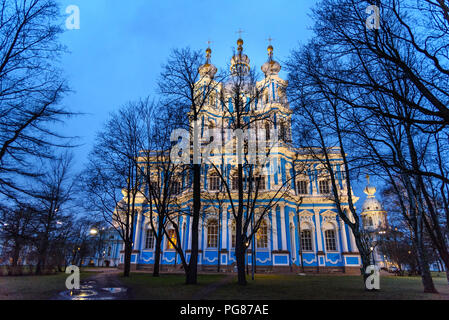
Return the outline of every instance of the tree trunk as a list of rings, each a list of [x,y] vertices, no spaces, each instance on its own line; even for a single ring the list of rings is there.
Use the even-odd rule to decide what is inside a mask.
[[[162,230],[163,226],[161,222],[158,225],[158,235],[156,239],[156,247],[155,251],[154,262],[153,277],[159,277],[160,275],[160,268],[161,248],[163,235]]]
[[[130,276],[131,264],[132,246],[132,244],[128,242],[125,243],[124,263],[124,277],[128,277]]]
[[[186,284],[197,284],[198,251],[199,221],[201,206],[201,168],[199,164],[193,164],[193,207],[192,228],[191,253],[188,270],[186,274]]]
[[[438,293],[434,285],[429,266],[427,262],[427,260],[422,243],[422,238],[421,241],[415,238],[415,245],[417,253],[418,266],[419,270],[420,268],[422,281],[424,288],[424,292],[427,293]]]
[[[238,284],[243,286],[247,284],[245,268],[245,250],[244,250],[242,241],[237,240],[236,243],[236,258],[237,262],[238,278]]]
[[[43,270],[45,270],[46,256],[47,246],[46,242],[44,242],[45,244],[41,246],[41,249],[38,255],[38,261],[36,267],[35,274],[37,275],[41,275]]]

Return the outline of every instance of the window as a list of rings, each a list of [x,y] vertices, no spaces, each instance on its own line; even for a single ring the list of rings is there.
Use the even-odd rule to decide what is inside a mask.
[[[154,249],[154,244],[155,240],[154,233],[152,229],[148,229],[146,230],[145,245],[145,249]]]
[[[280,140],[286,141],[287,136],[286,131],[286,127],[284,121],[281,121],[280,126]]]
[[[175,195],[179,195],[181,192],[181,183],[179,182],[173,182],[172,187],[171,195],[172,193],[173,197]]]
[[[270,124],[268,121],[265,125],[265,129],[266,133],[265,131],[266,137],[266,141],[269,141],[270,139]]]
[[[373,225],[373,221],[372,217],[366,217],[365,216],[364,221],[365,226],[370,227],[374,226]]]
[[[219,191],[220,189],[220,177],[218,176],[211,176],[209,179],[209,190],[212,191]]]
[[[268,248],[268,228],[267,224],[265,220],[262,220],[262,221],[256,234],[257,249],[258,248]]]
[[[326,180],[322,180],[320,181],[319,182],[319,188],[320,194],[330,194],[329,182]]]
[[[218,225],[217,220],[213,219],[214,220],[209,221],[207,228],[207,247],[210,248],[217,248],[218,246]]]
[[[175,248],[174,244],[175,245],[177,244],[177,240],[176,233],[174,229],[168,230],[168,234],[166,246],[167,250],[174,250]]]
[[[300,195],[305,195],[309,193],[308,190],[308,181],[304,180],[301,180],[297,182],[297,193]]]
[[[302,230],[301,233],[301,245],[302,251],[313,251],[312,233],[311,230]]]
[[[231,186],[232,188],[231,189],[235,191],[236,190],[238,190],[238,177],[234,176],[233,178],[232,176],[232,180],[231,182],[232,186]]]
[[[336,235],[334,230],[326,230],[325,232],[326,250],[329,251],[337,251],[336,240]]]
[[[266,188],[265,181],[265,177],[264,177],[261,176],[256,178],[256,182],[257,184],[258,190],[265,190]]]
[[[251,178],[251,181],[256,181],[256,184],[253,183],[252,186],[254,189],[255,190],[262,191],[266,189],[265,178],[266,177],[260,176],[255,178]]]

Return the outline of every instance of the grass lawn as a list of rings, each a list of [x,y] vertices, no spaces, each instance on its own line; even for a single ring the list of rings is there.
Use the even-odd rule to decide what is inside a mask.
[[[424,294],[422,290],[421,277],[405,277],[381,276],[381,291],[373,293],[364,291],[361,276],[329,275],[310,275],[304,276],[290,275],[258,274],[255,281],[248,280],[248,285],[244,287],[240,286],[236,283],[236,276],[222,275],[199,275],[199,284],[195,286],[186,286],[184,275],[163,275],[159,278],[154,278],[148,273],[132,273],[130,278],[124,278],[117,273],[116,277],[121,283],[131,289],[133,299],[166,300],[202,299],[219,300],[239,300],[243,299],[254,300],[293,300],[316,299],[383,299],[387,300],[410,299],[444,299],[449,300],[449,287],[444,273],[435,274],[434,281],[440,294]],[[0,299],[23,299],[40,300],[53,298],[59,292],[65,290],[66,273],[61,273],[56,275],[40,276],[0,277]],[[81,271],[81,280],[93,275],[93,272]]]
[[[153,300],[184,300],[193,299],[195,295],[199,293],[207,287],[225,278],[225,275],[198,275],[198,285],[190,286],[185,285],[185,275],[162,275],[158,278],[154,278],[150,273],[132,273],[129,279],[121,277],[120,280],[125,286],[132,288],[133,297],[136,299]]]
[[[449,287],[445,278],[434,278],[437,289],[441,294],[424,294],[422,289],[421,278],[417,277],[403,277],[385,276],[381,277],[381,290],[378,292],[365,292],[363,289],[363,283],[360,276],[321,275],[317,276],[313,275],[306,276],[286,275],[257,275],[255,282],[250,280],[246,287],[241,287],[232,282],[217,289],[210,297],[212,299],[280,299],[284,300],[309,299],[330,299],[334,300],[347,299],[378,299],[389,300],[412,299],[449,299]]]
[[[43,300],[50,299],[56,295],[60,291],[66,290],[65,283],[68,275],[64,273],[59,273],[55,275],[31,276],[4,277],[0,277],[0,300]],[[91,275],[91,273],[81,272],[80,275],[82,280],[86,277]]]
[[[195,298],[217,300],[239,299],[258,300],[292,300],[315,299],[379,299],[390,300],[413,299],[449,299],[449,286],[444,275],[434,278],[435,284],[441,294],[424,294],[420,277],[405,277],[385,276],[381,277],[381,291],[373,293],[364,291],[361,276],[327,275],[310,275],[306,276],[288,275],[257,275],[254,282],[250,280],[246,287],[239,286],[234,278],[230,281],[215,288],[208,290],[212,283],[223,280],[225,276],[217,275],[199,275],[199,286],[186,286],[184,276],[180,275],[165,275],[160,278],[152,278],[150,274],[141,274],[133,273],[129,279],[120,278],[124,284],[133,288],[133,296],[138,299],[191,299]]]

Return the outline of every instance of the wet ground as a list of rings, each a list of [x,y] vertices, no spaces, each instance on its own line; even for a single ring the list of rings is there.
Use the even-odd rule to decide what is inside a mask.
[[[59,300],[127,300],[131,298],[131,290],[123,286],[118,277],[119,271],[108,271],[106,272],[100,272],[97,274],[93,275],[86,280],[81,282],[80,289],[78,290],[67,290],[59,293],[54,299]]]

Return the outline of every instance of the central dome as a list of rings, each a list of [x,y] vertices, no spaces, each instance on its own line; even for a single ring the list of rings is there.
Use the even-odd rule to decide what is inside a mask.
[[[280,72],[282,68],[280,64],[278,62],[273,60],[273,46],[270,45],[268,48],[268,52],[269,58],[268,60],[261,68],[265,75],[267,77],[271,75],[276,75]]]
[[[238,47],[238,51],[237,54],[232,57],[231,61],[231,65],[230,69],[233,75],[245,75],[249,73],[250,69],[250,60],[248,56],[244,54],[243,53],[243,45],[244,43],[242,39],[238,39],[237,43]]]

